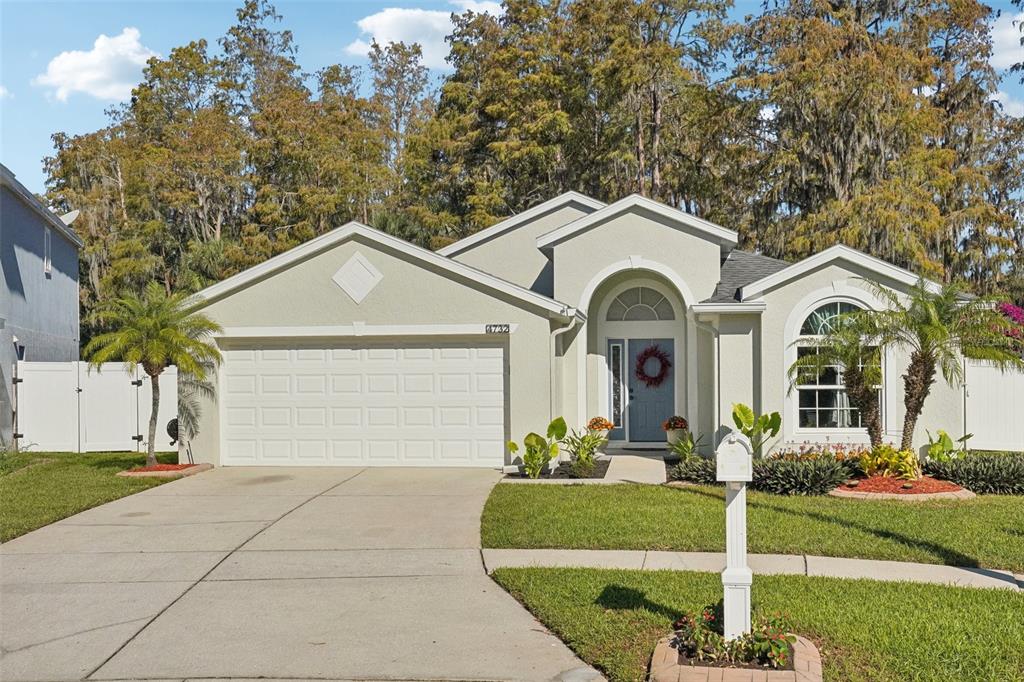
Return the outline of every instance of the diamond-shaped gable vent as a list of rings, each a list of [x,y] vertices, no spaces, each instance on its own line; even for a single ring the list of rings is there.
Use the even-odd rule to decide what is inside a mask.
[[[332,280],[359,305],[384,277],[375,266],[360,253],[356,252],[333,276]]]

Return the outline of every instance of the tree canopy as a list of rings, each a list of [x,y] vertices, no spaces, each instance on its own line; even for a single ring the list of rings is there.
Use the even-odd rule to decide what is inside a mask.
[[[976,0],[769,0],[757,14],[733,21],[725,0],[505,0],[501,17],[469,12],[453,17],[448,73],[436,78],[424,67],[419,45],[372,45],[367,69],[337,64],[306,74],[283,18],[267,0],[246,0],[216,47],[198,39],[149,62],[129,101],[110,110],[106,128],[78,136],[54,134],[55,155],[47,159],[48,199],[60,210],[81,209],[83,339],[105,329],[93,313],[100,304],[156,281],[168,292],[190,293],[354,219],[426,246],[441,246],[570,189],[609,201],[635,191],[739,231],[742,247],[785,259],[799,258],[835,243],[844,243],[938,280],[959,283],[978,293],[1024,296],[1024,119],[1009,117],[993,99],[1000,81],[990,65],[992,10]]]

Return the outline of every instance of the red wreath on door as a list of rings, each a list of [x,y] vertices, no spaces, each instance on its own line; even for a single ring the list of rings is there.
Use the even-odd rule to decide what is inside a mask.
[[[667,377],[672,364],[667,353],[661,349],[658,345],[654,344],[646,348],[637,356],[635,370],[635,377],[647,386],[656,388],[662,384]],[[656,375],[651,375],[646,372],[646,363],[652,359],[656,359],[659,363],[659,370]]]

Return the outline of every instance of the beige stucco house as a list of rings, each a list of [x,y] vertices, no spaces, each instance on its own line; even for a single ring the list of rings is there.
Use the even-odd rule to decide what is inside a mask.
[[[795,342],[844,309],[880,306],[862,283],[865,277],[904,292],[917,280],[913,273],[840,245],[793,264],[738,250],[735,232],[635,194],[609,205],[576,193],[563,194],[434,253],[353,222],[200,292],[205,312],[225,328],[215,340],[225,357],[216,377],[217,400],[203,405],[200,432],[191,445],[198,460],[223,465],[398,465],[498,467],[512,463],[505,444],[561,415],[578,430],[594,415],[613,421],[612,447],[663,448],[662,421],[672,415],[683,415],[711,448],[729,428],[732,403],[747,403],[758,412],[781,411],[784,427],[773,447],[806,442],[867,442],[856,411],[848,405],[837,373],[827,373],[814,384],[790,387],[785,371],[799,352]],[[963,420],[963,393],[939,380],[918,425],[920,442],[926,429],[960,430]],[[907,359],[889,351],[884,359],[884,430],[898,441],[903,420],[901,375]]]

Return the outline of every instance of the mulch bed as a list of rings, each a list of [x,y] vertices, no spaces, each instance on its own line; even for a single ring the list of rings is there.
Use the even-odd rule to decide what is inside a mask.
[[[882,476],[873,476],[871,477],[853,479],[859,482],[855,487],[845,484],[839,487],[844,490],[868,493],[882,493],[908,495],[962,491],[962,487],[951,482],[937,479],[927,476],[912,481]],[[910,488],[903,487],[909,484]]]
[[[167,464],[159,463],[157,464],[148,466],[136,467],[128,470],[132,472],[145,472],[168,471],[178,471],[199,465],[193,464]]]
[[[541,474],[540,479],[578,479],[573,474],[570,466],[567,461],[549,472]],[[610,459],[599,459],[595,461],[593,472],[587,479],[600,479],[604,478],[609,467],[610,463]],[[528,478],[523,472],[505,474],[509,478]]]

